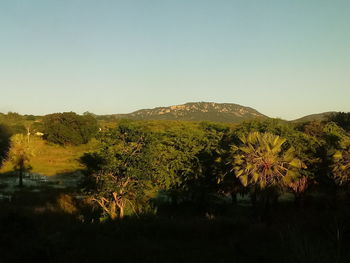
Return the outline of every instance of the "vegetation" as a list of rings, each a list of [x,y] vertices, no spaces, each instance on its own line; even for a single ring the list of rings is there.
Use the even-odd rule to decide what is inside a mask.
[[[79,159],[86,153],[95,150],[97,146],[98,142],[93,139],[87,144],[76,146],[63,147],[63,146],[52,144],[41,138],[36,136],[30,136],[30,140],[29,144],[33,154],[30,158],[31,171],[29,172],[36,174],[41,174],[49,176],[66,173],[70,173],[84,169],[84,166],[80,163]],[[10,174],[13,170],[13,165],[10,159],[7,158],[0,169],[0,174]]]
[[[6,158],[10,147],[10,139],[11,135],[7,127],[1,124],[0,125],[0,168],[3,163],[3,162]]]
[[[11,150],[9,154],[9,158],[12,164],[13,164],[14,170],[18,173],[19,179],[19,186],[22,187],[23,185],[23,181],[24,173],[25,173],[31,170],[30,160],[33,154],[33,148],[32,150],[29,144],[29,139],[24,137],[22,134],[16,134],[12,139],[12,143]]]
[[[74,177],[76,171],[83,171],[84,177],[78,184],[64,188],[53,188],[48,184],[38,192],[26,185],[12,194],[11,201],[1,200],[0,229],[5,237],[0,244],[10,248],[2,254],[7,259],[23,260],[23,255],[40,255],[40,259],[53,262],[78,261],[90,262],[112,260],[117,253],[119,259],[128,262],[142,261],[147,262],[211,261],[228,262],[349,262],[350,254],[346,248],[350,245],[348,233],[350,209],[350,134],[346,125],[347,119],[343,113],[332,115],[331,119],[301,123],[292,123],[276,119],[252,120],[236,125],[210,122],[101,120],[96,124],[96,117],[88,113],[82,116],[71,113],[46,115],[42,122],[47,140],[31,134],[12,136],[11,145],[9,139],[10,134],[4,125],[0,130],[0,146],[4,153],[2,158],[7,158],[0,172],[9,174],[13,170],[52,175],[66,173]],[[21,254],[9,255],[18,240],[24,245]],[[25,119],[31,128],[41,119]],[[7,188],[0,180],[0,189]],[[16,239],[12,238],[12,231],[16,231]]]
[[[341,151],[337,151],[334,155],[334,160],[333,171],[336,182],[340,185],[347,185],[350,181],[350,149],[348,148]]]
[[[340,127],[349,132],[350,130],[350,113],[340,112],[338,113],[334,113],[329,116],[328,120],[335,123]]]
[[[75,113],[71,112],[65,112],[63,113],[58,113],[47,115],[43,118],[43,129],[46,139],[51,142],[62,145],[75,145],[86,144],[96,133],[98,129],[97,122],[95,118],[91,115],[86,115],[80,116]]]
[[[239,147],[235,146],[233,150],[235,154],[233,158],[233,165],[236,177],[239,178],[243,186],[248,186],[248,184],[257,184],[262,189],[282,185],[280,186],[287,185],[293,181],[298,175],[298,169],[302,168],[303,166],[302,162],[295,158],[294,148],[290,148],[283,152],[282,149],[282,145],[287,141],[278,136],[268,133],[253,132],[244,137],[241,138],[242,146]]]
[[[107,119],[111,120],[116,119],[149,120],[170,120],[193,121],[210,121],[230,123],[239,123],[245,120],[256,119],[266,119],[267,117],[254,109],[236,104],[228,103],[198,102],[192,102],[181,105],[177,105],[168,107],[159,107],[152,109],[146,109],[140,110],[127,114],[120,114],[100,116],[99,119]]]

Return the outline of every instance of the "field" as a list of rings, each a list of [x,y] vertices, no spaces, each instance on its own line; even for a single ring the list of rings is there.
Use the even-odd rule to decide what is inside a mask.
[[[80,170],[84,167],[80,164],[79,159],[84,153],[92,151],[96,148],[97,142],[96,140],[93,140],[87,144],[83,145],[75,146],[62,146],[51,144],[40,138],[35,136],[30,136],[30,147],[32,150],[32,155],[30,163],[32,167],[31,173],[35,173],[50,176],[65,173],[73,172],[77,170]],[[10,161],[6,161],[3,166],[0,170],[0,174],[3,173],[11,173],[13,170],[13,166]]]

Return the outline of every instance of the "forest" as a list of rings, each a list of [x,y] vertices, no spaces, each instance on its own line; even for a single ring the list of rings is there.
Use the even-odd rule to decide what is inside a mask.
[[[235,124],[203,121],[137,120],[103,118],[87,112],[82,115],[71,112],[57,113],[44,116],[22,115],[12,112],[0,115],[0,207],[0,247],[3,262],[30,260],[53,262],[243,262],[350,262],[350,256],[350,113],[337,112],[320,121],[289,122],[279,119],[257,119]],[[51,179],[60,178],[62,185]],[[41,184],[35,185],[33,180],[39,180]]]

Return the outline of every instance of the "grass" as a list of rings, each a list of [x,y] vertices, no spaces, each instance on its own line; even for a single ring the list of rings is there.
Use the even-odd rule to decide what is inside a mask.
[[[38,137],[32,136],[30,139],[30,148],[32,149],[33,155],[30,160],[30,164],[32,168],[31,172],[51,176],[57,174],[72,172],[79,170],[83,168],[79,161],[79,159],[84,153],[92,151],[96,148],[98,142],[95,140],[93,140],[87,144],[83,145],[75,146],[61,146],[53,144],[48,143],[44,140]],[[0,170],[0,174],[3,173],[9,173],[13,171],[13,167],[12,163],[8,159]]]

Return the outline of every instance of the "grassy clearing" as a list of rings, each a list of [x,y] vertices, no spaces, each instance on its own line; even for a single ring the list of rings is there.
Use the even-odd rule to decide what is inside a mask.
[[[33,155],[31,159],[30,163],[32,167],[32,172],[46,175],[50,176],[52,175],[76,171],[84,167],[79,163],[79,158],[85,153],[95,150],[98,143],[96,140],[93,140],[87,144],[83,145],[75,146],[61,146],[53,144],[48,143],[44,140],[33,135],[30,139],[30,149],[32,149]],[[13,171],[13,166],[10,161],[6,161],[3,166],[0,170],[0,173],[8,173]]]

